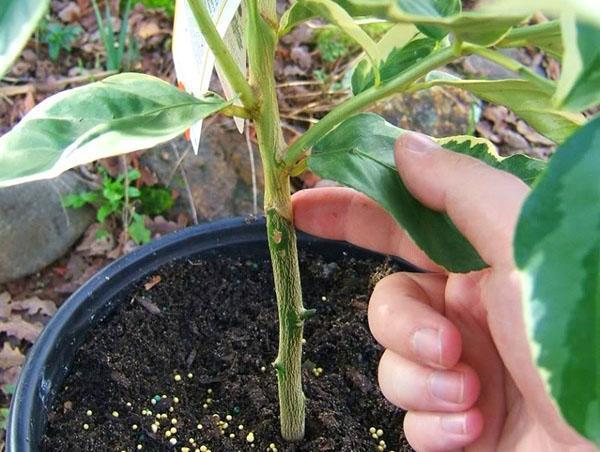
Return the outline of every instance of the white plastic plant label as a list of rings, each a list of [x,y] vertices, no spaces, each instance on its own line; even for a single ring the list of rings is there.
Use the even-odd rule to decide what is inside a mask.
[[[243,2],[241,7],[235,15],[224,37],[225,44],[237,65],[245,76],[247,75],[247,54],[246,43],[244,38],[243,25],[245,22],[245,5]],[[238,94],[230,87],[226,77],[221,73],[218,62],[216,66],[218,76],[222,86],[226,99],[230,100]],[[235,117],[234,121],[240,133],[243,133],[245,122],[243,118]],[[236,102],[236,104],[241,106],[241,102]]]
[[[172,51],[177,79],[181,87],[194,96],[201,96],[208,91],[213,70],[215,66],[215,59],[198,27],[192,11],[187,0],[176,0]],[[242,0],[205,0],[207,8],[215,24],[218,33],[223,37],[228,29]],[[195,153],[198,152],[201,134],[202,120],[190,127],[190,139]]]

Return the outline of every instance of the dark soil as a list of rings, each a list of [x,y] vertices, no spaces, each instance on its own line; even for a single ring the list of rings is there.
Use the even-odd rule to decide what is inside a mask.
[[[298,445],[285,444],[279,435],[276,378],[270,364],[276,354],[277,342],[276,310],[269,263],[223,259],[207,262],[184,261],[170,265],[149,280],[154,286],[139,284],[128,297],[131,301],[96,329],[81,350],[49,417],[49,425],[42,449],[46,451],[71,451],[200,450],[203,445],[212,451],[265,450],[294,451],[373,451],[384,441],[386,451],[412,450],[404,438],[401,428],[404,413],[382,398],[377,385],[377,364],[382,350],[369,333],[367,322],[367,302],[373,283],[392,268],[386,264],[349,259],[336,265],[312,256],[301,263],[306,306],[317,309],[317,316],[308,321],[305,329],[304,380],[307,403],[306,440]],[[370,428],[382,429],[383,435],[373,438]],[[163,415],[156,433],[151,428],[159,415]],[[164,433],[172,427],[177,429],[169,438]],[[255,440],[249,442],[251,431]],[[277,449],[268,448],[273,442]]]

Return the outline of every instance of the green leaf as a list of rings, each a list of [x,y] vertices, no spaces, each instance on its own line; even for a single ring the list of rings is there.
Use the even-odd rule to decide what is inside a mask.
[[[386,59],[393,50],[403,47],[416,37],[418,30],[413,24],[394,24],[383,36],[377,43],[378,50],[383,59]]]
[[[495,46],[504,48],[513,47],[527,47],[531,46],[540,48],[552,56],[560,60],[562,59],[564,49],[561,28],[559,20],[555,20],[546,23],[538,24],[519,28],[515,28]]]
[[[14,395],[16,389],[16,385],[14,384],[7,384],[9,383],[2,385],[2,391],[5,395],[10,396]]]
[[[378,17],[395,23],[412,23],[416,25],[424,32],[437,39],[451,31],[460,40],[486,46],[496,43],[514,26],[523,21],[525,15],[515,13],[509,10],[500,14],[473,12],[458,13],[456,1],[447,1],[423,0],[419,1],[409,0],[347,0],[347,8],[353,16],[365,16]]]
[[[557,17],[564,13],[570,14],[574,13],[580,21],[590,24],[594,24],[600,27],[600,3],[596,0],[495,0],[492,2],[487,2],[481,12],[488,14],[504,14],[508,11],[519,14],[528,15],[532,14],[537,11],[541,11],[551,16]]]
[[[415,24],[420,30],[438,40],[450,32],[454,33],[460,40],[486,46],[492,45],[500,40],[511,28],[524,20],[526,16],[522,14],[510,13],[496,14],[473,12],[466,12],[458,15],[459,2],[451,0],[337,0],[335,1],[353,17],[377,17],[395,23]],[[315,17],[314,12],[303,6],[300,2],[296,2],[285,12],[280,21],[279,36],[287,33],[299,23]]]
[[[37,25],[48,9],[50,0],[2,0],[0,11],[0,78],[6,73],[23,48],[26,44]]]
[[[94,192],[83,192],[81,193],[73,193],[68,195],[63,198],[62,202],[64,207],[71,208],[80,208],[87,204],[91,204],[95,203],[99,201],[99,197],[98,193]]]
[[[125,193],[124,192],[124,187],[121,181],[117,180],[106,184],[106,181],[102,193],[103,197],[107,200],[112,203],[117,203],[121,201],[124,197]]]
[[[138,188],[134,187],[128,187],[127,193],[128,193],[129,198],[139,198],[141,194],[140,190]]]
[[[216,96],[196,98],[157,78],[140,74],[120,74],[86,86],[62,92],[40,103],[10,132],[0,138],[0,187],[35,180],[54,177],[68,169],[95,160],[151,147],[174,138],[199,120],[232,104]]]
[[[9,409],[5,407],[1,408],[0,409],[0,430],[6,430],[9,416]]]
[[[138,180],[141,176],[141,174],[139,170],[136,169],[132,169],[128,171],[128,178],[130,182]]]
[[[72,25],[65,25],[56,22],[52,22],[41,28],[41,41],[48,44],[49,55],[51,60],[55,61],[58,59],[61,49],[69,52],[72,50],[72,46],[74,42],[83,31],[83,30],[80,26]]]
[[[574,111],[581,111],[600,103],[600,26],[596,26],[585,23],[576,23],[575,18],[570,15],[563,17],[562,21],[565,52],[561,78],[559,82],[555,98],[557,104]]]
[[[155,9],[161,9],[165,11],[168,16],[172,18],[174,15],[175,4],[175,0],[134,0],[134,4],[142,3],[146,8]]]
[[[149,242],[151,239],[151,233],[149,229],[145,227],[144,218],[141,214],[134,213],[130,224],[128,230],[129,234],[136,244],[140,245]]]
[[[430,54],[436,48],[436,41],[430,38],[417,38],[404,46],[393,50],[381,64],[379,72],[380,72],[381,80],[384,84],[397,76],[411,66],[417,63]],[[375,81],[375,76],[372,65],[368,60],[363,60],[358,65],[354,71],[352,77],[352,89],[354,96],[373,86]]]
[[[596,118],[584,127],[559,148],[537,185],[524,204],[517,228],[514,246],[515,258],[523,281],[524,311],[533,355],[550,392],[565,419],[580,433],[600,445],[600,278],[600,118]]]
[[[585,117],[580,114],[560,110],[555,107],[552,100],[553,92],[528,80],[517,79],[497,80],[464,80],[443,78],[429,81],[427,85],[432,86],[448,85],[458,87],[466,90],[478,97],[492,103],[506,106],[527,122],[541,134],[557,143],[561,143],[581,126],[585,123]]]
[[[523,154],[515,154],[508,157],[504,157],[500,156],[495,146],[489,141],[485,139],[469,136],[455,136],[436,140],[440,145],[449,150],[471,156],[480,160],[495,168],[508,172],[518,177],[530,186],[534,184],[546,166],[546,162],[538,159],[531,158]]]
[[[475,250],[456,228],[446,214],[434,211],[420,204],[409,192],[400,179],[394,161],[393,149],[395,141],[403,132],[376,115],[367,113],[351,117],[323,138],[313,149],[308,162],[309,169],[321,177],[331,179],[362,192],[383,206],[408,233],[419,247],[423,249],[434,262],[453,272],[465,272],[482,269],[486,265]]]
[[[111,203],[107,203],[105,204],[104,204],[98,209],[97,214],[97,218],[98,222],[103,223],[105,219],[109,217],[110,215],[118,210],[119,205],[118,204],[116,205]]]
[[[303,5],[298,2],[294,2],[292,6],[285,11],[280,20],[278,31],[278,35],[282,36],[288,33],[296,26],[301,23],[316,16],[312,11]]]
[[[461,4],[460,0],[424,0],[420,1],[408,0],[395,0],[402,10],[408,13],[421,16],[446,17],[456,15],[461,12]],[[421,25],[417,28],[425,34],[437,40],[441,40],[448,34],[448,30],[444,28],[426,25]]]

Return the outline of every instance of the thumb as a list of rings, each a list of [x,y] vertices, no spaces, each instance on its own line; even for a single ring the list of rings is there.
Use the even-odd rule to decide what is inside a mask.
[[[435,210],[446,212],[456,226],[474,246],[489,265],[514,265],[512,254],[512,241],[520,210],[529,189],[520,179],[506,172],[495,169],[476,159],[466,155],[446,150],[430,138],[420,133],[406,132],[398,139],[395,146],[395,159],[400,176],[410,192],[425,205]]]

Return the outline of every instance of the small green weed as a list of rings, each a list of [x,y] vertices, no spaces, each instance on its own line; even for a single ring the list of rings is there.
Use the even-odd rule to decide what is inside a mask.
[[[173,205],[173,201],[168,189],[158,186],[145,186],[140,189],[129,185],[141,177],[140,171],[133,169],[129,170],[127,177],[122,174],[113,179],[104,168],[100,167],[99,171],[102,175],[102,186],[99,190],[70,194],[63,199],[64,206],[71,208],[80,208],[86,205],[93,205],[97,210],[96,219],[101,223],[105,223],[111,219],[115,221],[120,215],[124,227],[133,241],[137,244],[148,243],[151,238],[150,231],[146,228],[144,220],[146,215],[157,215],[167,212]],[[108,234],[105,229],[100,229],[98,239]]]
[[[316,31],[316,46],[320,53],[323,60],[328,63],[332,63],[358,52],[361,48],[339,28],[332,25],[326,25]],[[380,39],[391,26],[387,23],[371,23],[363,26],[364,31],[372,37],[376,41]]]
[[[0,430],[6,430],[8,421],[9,411],[8,407],[0,407]],[[7,400],[10,401],[10,398],[14,395],[15,389],[15,384],[4,384],[1,388],[2,393],[6,396]]]
[[[127,70],[131,70],[133,64],[139,57],[139,47],[137,42],[132,36],[128,36],[128,20],[132,4],[132,0],[125,0],[124,5],[122,9],[121,24],[118,34],[118,40],[115,40],[115,31],[112,25],[112,18],[110,10],[109,3],[105,1],[105,14],[103,18],[98,5],[97,0],[92,0],[92,6],[93,6],[100,34],[106,53],[106,66],[107,70],[112,70],[119,71],[123,69]]]
[[[0,408],[0,430],[6,430],[7,426],[9,413],[9,409],[7,407],[4,407]]]
[[[173,0],[135,0],[135,4],[141,3],[145,6],[150,9],[162,9],[166,12],[169,17],[174,17],[175,1]]]
[[[40,32],[41,41],[48,45],[49,55],[52,61],[57,61],[62,49],[68,53],[72,50],[72,46],[75,41],[84,30],[78,25],[66,25],[56,22],[46,22],[41,25]]]
[[[155,216],[169,211],[173,207],[174,201],[170,190],[165,187],[155,186],[142,186],[140,190],[141,213],[151,216]]]
[[[358,46],[339,29],[333,26],[325,26],[317,31],[316,36],[316,44],[323,60],[324,61],[330,63],[334,62],[348,55],[353,51],[357,50]]]

